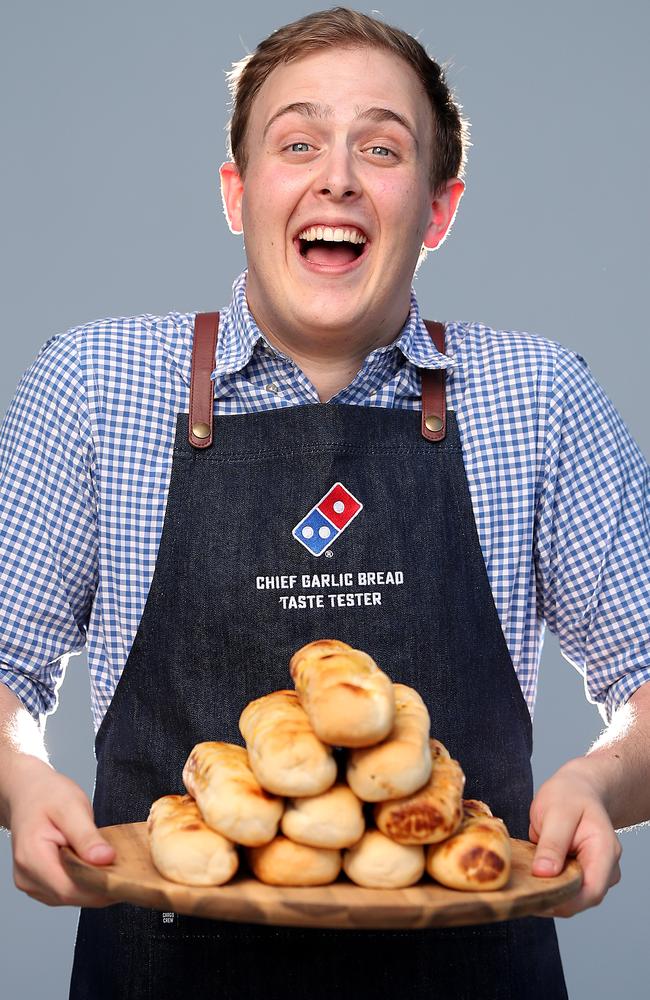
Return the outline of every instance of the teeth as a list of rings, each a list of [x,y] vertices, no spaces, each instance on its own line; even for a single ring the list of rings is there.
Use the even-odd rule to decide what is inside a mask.
[[[300,233],[298,238],[311,242],[317,240],[321,240],[333,242],[349,242],[355,244],[362,244],[367,242],[367,237],[355,229],[345,229],[338,227],[334,228],[326,226],[313,226],[304,230]]]

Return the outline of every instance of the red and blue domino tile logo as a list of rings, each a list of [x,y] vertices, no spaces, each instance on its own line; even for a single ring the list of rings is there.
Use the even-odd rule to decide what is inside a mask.
[[[337,482],[295,527],[292,532],[293,537],[305,547],[313,555],[320,556],[343,532],[364,507],[341,482]]]

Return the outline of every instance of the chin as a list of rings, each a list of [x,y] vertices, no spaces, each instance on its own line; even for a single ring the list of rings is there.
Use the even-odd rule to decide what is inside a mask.
[[[351,310],[341,310],[330,300],[318,309],[313,309],[295,314],[297,322],[303,327],[324,332],[331,331],[339,331],[343,333],[356,328],[363,323],[367,316],[367,312],[358,308]]]
[[[352,295],[348,289],[329,287],[330,288],[302,289],[292,298],[296,315],[300,315],[301,321],[307,321],[312,325],[346,325],[354,324],[372,308],[373,300],[367,293],[366,289],[355,289]]]

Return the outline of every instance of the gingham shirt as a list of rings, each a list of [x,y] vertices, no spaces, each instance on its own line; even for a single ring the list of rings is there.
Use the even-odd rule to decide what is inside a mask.
[[[419,368],[447,368],[448,404],[456,412],[478,533],[499,617],[526,702],[533,712],[545,622],[557,634],[565,657],[584,675],[586,693],[606,717],[650,676],[650,470],[622,421],[579,356],[554,343],[526,333],[501,331],[463,322],[446,323],[446,357],[434,349],[412,293],[409,317],[397,340],[370,353],[353,381],[333,397],[332,402],[419,410],[421,406]],[[101,319],[50,338],[22,377],[0,429],[0,676],[40,722],[55,709],[69,655],[88,647],[94,726],[98,730],[134,641],[153,575],[166,506],[177,411],[188,411],[194,312]],[[319,402],[315,388],[294,363],[265,340],[246,306],[245,272],[234,282],[232,304],[222,311],[214,372],[215,414],[228,415]]]

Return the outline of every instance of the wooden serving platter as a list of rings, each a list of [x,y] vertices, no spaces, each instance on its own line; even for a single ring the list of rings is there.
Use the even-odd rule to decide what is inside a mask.
[[[173,911],[191,916],[239,922],[308,927],[360,929],[387,929],[456,926],[494,922],[533,914],[561,903],[577,893],[583,880],[578,862],[570,858],[560,876],[548,878],[534,877],[530,871],[536,847],[527,841],[512,840],[513,862],[511,879],[504,889],[491,892],[463,892],[446,888],[435,883],[426,875],[419,884],[405,889],[367,889],[356,886],[341,875],[335,883],[320,887],[279,888],[263,884],[244,872],[225,885],[207,888],[180,885],[162,877],[153,865],[148,847],[146,822],[103,827],[101,833],[116,850],[116,862],[99,868],[83,861],[68,847],[61,848],[62,864],[75,883],[103,894],[115,902],[126,902],[163,911]]]

